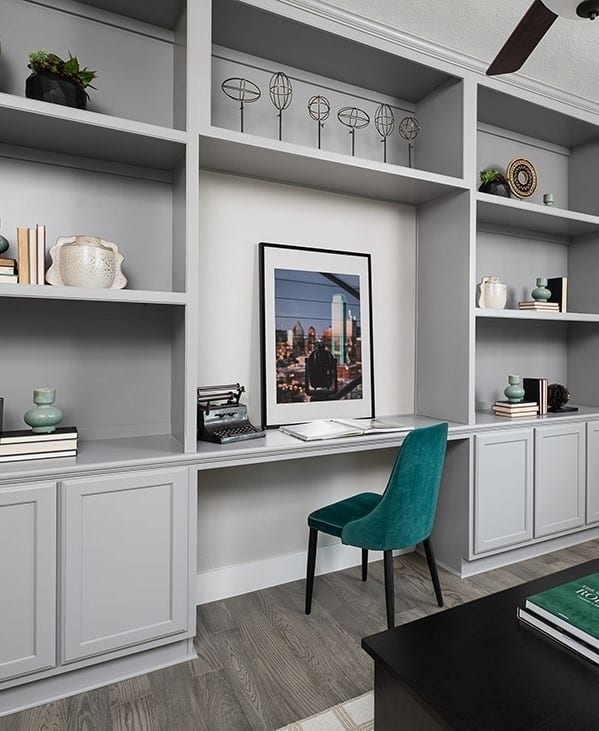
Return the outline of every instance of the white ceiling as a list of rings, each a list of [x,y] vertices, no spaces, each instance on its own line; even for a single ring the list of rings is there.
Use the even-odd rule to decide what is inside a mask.
[[[423,39],[432,41],[480,60],[486,64],[490,62],[528,8],[533,0],[324,0],[328,4],[392,27]],[[519,73],[524,76],[547,83],[570,93],[599,103],[599,21],[571,20],[559,17]]]

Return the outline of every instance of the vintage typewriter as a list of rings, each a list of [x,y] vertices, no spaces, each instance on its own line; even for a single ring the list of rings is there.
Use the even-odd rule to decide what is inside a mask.
[[[262,437],[266,432],[253,426],[249,420],[247,412],[247,406],[239,403],[241,395],[246,389],[238,383],[234,384],[201,387],[197,387],[197,414],[198,428],[197,433],[198,439],[222,444]]]

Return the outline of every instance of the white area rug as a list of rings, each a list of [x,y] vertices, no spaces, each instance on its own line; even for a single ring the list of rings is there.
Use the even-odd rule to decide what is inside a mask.
[[[373,690],[361,696],[349,700],[308,718],[291,724],[278,731],[374,731],[374,699]]]

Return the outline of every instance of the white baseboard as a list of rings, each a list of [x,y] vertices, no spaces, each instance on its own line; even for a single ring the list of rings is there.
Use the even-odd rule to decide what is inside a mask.
[[[106,685],[197,658],[191,638],[90,666],[40,679],[0,691],[0,717],[13,714],[41,704],[45,704]]]
[[[307,551],[301,551],[296,553],[283,555],[257,561],[232,565],[198,574],[196,588],[196,604],[203,604],[305,578],[306,574]],[[343,545],[339,542],[327,546],[319,547],[317,553],[316,575],[321,575],[360,565],[361,561],[361,550],[355,547]],[[372,551],[369,555],[369,562],[382,560],[382,551]],[[397,554],[413,550],[393,552]]]

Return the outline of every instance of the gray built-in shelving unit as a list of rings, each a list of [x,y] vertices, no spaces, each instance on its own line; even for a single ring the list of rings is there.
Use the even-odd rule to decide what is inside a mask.
[[[410,426],[449,420],[451,436],[434,538],[440,562],[461,574],[500,564],[502,551],[536,551],[549,536],[571,541],[573,531],[595,536],[599,530],[599,469],[593,456],[599,433],[599,388],[591,366],[599,358],[599,211],[594,182],[599,155],[599,114],[544,92],[486,76],[433,47],[419,47],[373,25],[335,21],[331,10],[311,0],[150,0],[2,0],[0,72],[1,231],[13,242],[8,256],[15,256],[15,227],[46,223],[50,245],[61,235],[93,233],[120,245],[128,287],[116,291],[28,285],[2,285],[1,379],[6,429],[20,428],[35,385],[55,385],[59,404],[81,433],[78,460],[0,464],[0,507],[5,507],[20,563],[0,562],[0,575],[7,586],[23,587],[22,574],[31,572],[30,615],[8,607],[0,621],[16,629],[10,636],[16,649],[0,654],[0,713],[55,696],[54,676],[84,677],[59,686],[64,694],[86,686],[91,665],[95,685],[190,657],[195,622],[197,513],[195,492],[210,481],[209,471],[232,469],[220,481],[241,481],[237,468],[254,465],[252,491],[266,479],[281,483],[265,463],[397,448],[402,435],[304,445],[276,431],[250,444],[217,446],[196,442],[196,387],[229,370],[232,350],[219,347],[235,330],[238,307],[254,308],[242,362],[258,361],[258,297],[220,309],[218,299],[258,290],[257,247],[241,265],[232,260],[208,282],[210,265],[223,243],[215,234],[200,237],[201,172],[213,171],[289,187],[302,187],[398,204],[409,224],[416,285],[414,413],[402,418]],[[39,48],[72,53],[100,73],[89,111],[80,111],[23,98],[28,51]],[[567,383],[581,409],[576,416],[510,423],[488,412],[513,372]],[[409,168],[406,146],[395,133],[383,164],[381,143],[372,126],[356,133],[356,156],[351,158],[349,136],[334,118],[339,105],[355,104],[371,114],[384,101],[401,117],[415,114],[423,126]],[[529,157],[538,171],[541,187],[529,202],[478,193],[478,171],[518,156]],[[536,276],[568,276],[569,312],[561,314],[518,312],[517,301],[528,297]],[[239,108],[220,91],[223,79],[247,76],[262,85],[263,99],[247,107],[245,133],[239,132]],[[294,86],[295,102],[285,113],[282,142],[266,87],[275,71],[287,72]],[[476,308],[475,286],[485,274],[498,274],[509,286],[508,307],[500,312]],[[314,93],[331,98],[332,114],[317,150],[315,122],[308,119],[306,104]],[[101,597],[135,585],[141,567],[147,594],[125,593],[126,611],[101,607]],[[258,377],[247,384],[250,414],[260,414]],[[377,240],[367,242],[378,270],[390,274]],[[375,406],[380,415],[394,410],[382,391]],[[39,657],[29,648],[30,637],[46,637]],[[81,627],[90,629],[95,650],[89,655]],[[556,207],[543,207],[542,193],[554,192]],[[40,512],[37,523],[22,505],[35,505]],[[559,490],[573,482],[574,493]]]

